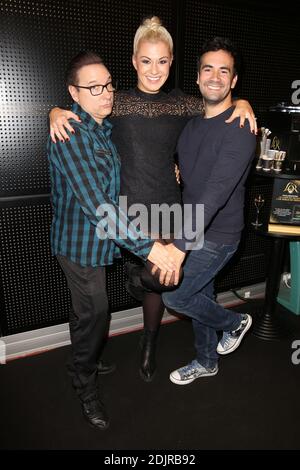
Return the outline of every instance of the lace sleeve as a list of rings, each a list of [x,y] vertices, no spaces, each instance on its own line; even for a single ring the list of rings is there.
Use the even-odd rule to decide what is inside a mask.
[[[204,109],[203,102],[202,98],[193,96],[191,95],[187,95],[185,96],[186,106],[189,111],[191,115],[197,115],[201,114],[201,116],[204,112]]]
[[[148,100],[146,101],[137,96],[134,96],[125,91],[118,92],[115,96],[115,100],[113,110],[111,117],[134,116],[142,116],[150,118],[166,115],[173,116],[191,116],[198,115],[203,113],[203,106],[202,99],[189,95],[184,94],[182,91],[178,92],[175,90],[169,94],[164,94],[161,100]]]

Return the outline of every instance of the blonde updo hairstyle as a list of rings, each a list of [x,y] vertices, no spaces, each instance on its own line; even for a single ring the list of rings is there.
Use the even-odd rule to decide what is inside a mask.
[[[173,56],[173,42],[172,38],[170,34],[167,30],[162,24],[161,20],[156,16],[152,17],[144,20],[140,27],[137,30],[134,38],[133,47],[133,54],[136,55],[141,41],[149,41],[154,43],[160,41],[164,42],[169,46],[171,56]]]

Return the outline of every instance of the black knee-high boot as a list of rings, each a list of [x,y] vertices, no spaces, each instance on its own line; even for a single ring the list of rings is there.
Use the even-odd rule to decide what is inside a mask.
[[[156,360],[155,356],[156,352],[156,344],[157,340],[158,330],[152,331],[144,329],[141,339],[141,358],[140,371],[140,375],[143,380],[147,382],[151,382],[154,376],[156,368]]]

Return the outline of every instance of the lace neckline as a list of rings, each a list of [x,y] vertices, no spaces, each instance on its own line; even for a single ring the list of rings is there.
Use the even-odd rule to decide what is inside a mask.
[[[158,93],[148,93],[141,90],[137,87],[136,87],[132,90],[135,96],[139,97],[145,101],[159,101],[163,98],[167,96],[166,93],[160,90]]]

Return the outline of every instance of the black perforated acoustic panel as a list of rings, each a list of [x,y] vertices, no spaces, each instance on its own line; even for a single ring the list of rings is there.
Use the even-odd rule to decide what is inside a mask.
[[[68,292],[64,277],[55,259],[51,255],[49,241],[49,229],[52,216],[49,201],[41,199],[37,200],[1,204],[0,211],[0,277],[2,281],[2,287],[4,302],[4,312],[5,324],[2,320],[2,334],[9,334],[55,324],[66,321],[70,305]]]
[[[279,102],[284,101],[290,102],[293,91],[291,85],[293,81],[299,79],[300,73],[300,47],[299,8],[295,2],[285,2],[275,6],[274,2],[257,0],[249,1],[205,1],[186,0],[184,28],[185,32],[182,57],[183,77],[183,85],[184,91],[194,94],[199,93],[196,83],[196,58],[203,42],[209,38],[216,36],[229,37],[239,49],[243,60],[242,75],[237,87],[237,96],[245,97],[252,103],[257,115]]]
[[[16,0],[6,1],[0,0],[0,124],[1,130],[0,149],[1,155],[0,196],[46,193],[49,189],[49,181],[45,147],[48,130],[48,112],[55,105],[65,106],[70,100],[64,82],[64,76],[67,65],[71,58],[81,50],[93,50],[99,53],[107,64],[115,78],[119,80],[120,87],[127,88],[135,85],[135,73],[131,64],[132,44],[135,31],[144,17],[155,12],[162,17],[163,21],[174,35],[176,30],[175,12],[171,1],[161,2],[157,0],[146,1],[86,0]]]
[[[1,113],[0,118],[1,137],[0,144],[1,165],[0,174],[0,196],[10,196],[16,194],[21,195],[38,194],[42,192],[48,192],[49,188],[48,163],[45,152],[45,145],[47,137],[47,119],[44,113],[31,114],[21,110],[12,112],[8,112],[6,106],[6,112]]]

